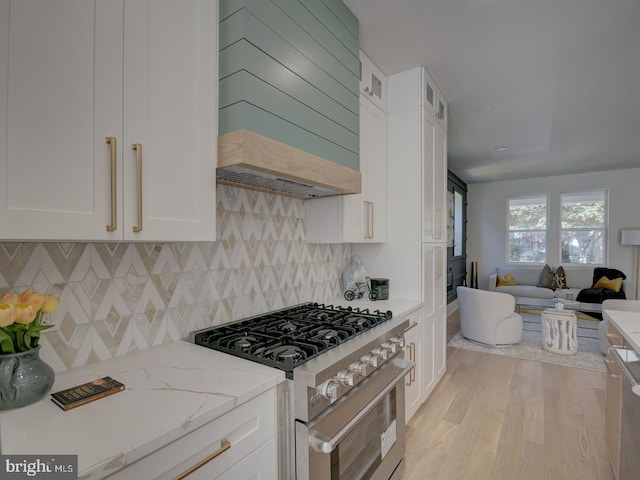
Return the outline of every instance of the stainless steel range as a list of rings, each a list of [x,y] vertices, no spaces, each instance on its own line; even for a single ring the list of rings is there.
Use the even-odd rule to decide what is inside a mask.
[[[284,370],[288,379],[279,387],[279,478],[304,480],[329,479],[335,480],[382,479],[396,479],[401,477],[403,469],[405,427],[404,408],[404,377],[414,365],[403,358],[404,330],[408,323],[406,319],[393,317],[391,312],[372,311],[311,303],[307,303],[231,323],[192,332],[189,339],[197,344]]]

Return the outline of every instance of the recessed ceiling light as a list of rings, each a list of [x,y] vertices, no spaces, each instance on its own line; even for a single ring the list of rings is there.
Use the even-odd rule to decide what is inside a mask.
[[[508,150],[510,148],[505,146],[499,146],[501,147],[496,147],[495,150],[497,152],[503,152]]]
[[[479,107],[476,108],[476,112],[481,113],[488,113],[494,110],[494,106],[490,104],[489,104]]]

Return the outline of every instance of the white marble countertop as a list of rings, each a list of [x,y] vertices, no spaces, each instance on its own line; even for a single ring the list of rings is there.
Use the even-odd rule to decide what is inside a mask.
[[[181,341],[155,347],[98,363],[58,373],[52,392],[75,386],[103,376],[110,376],[125,384],[126,390],[65,412],[49,400],[49,395],[33,405],[0,413],[0,453],[5,454],[77,454],[80,479],[99,479],[171,442],[205,424],[280,383],[285,377],[285,372]]]
[[[621,311],[611,310],[605,310],[605,314],[609,320],[620,332],[628,343],[632,346],[635,351],[640,354],[640,312]]]

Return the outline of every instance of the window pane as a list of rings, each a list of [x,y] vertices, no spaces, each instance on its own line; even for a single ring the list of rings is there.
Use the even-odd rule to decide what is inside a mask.
[[[599,191],[597,192],[588,192],[565,194],[562,195],[562,228],[600,228],[605,227],[606,223],[605,204],[605,191]]]
[[[509,262],[535,263],[545,263],[546,259],[546,232],[535,231],[533,232],[509,232],[508,244],[509,252]]]
[[[513,198],[509,198],[509,230],[519,230],[546,229],[547,211],[547,199],[545,195],[544,197],[535,197]]]
[[[562,259],[562,263],[589,264],[605,264],[605,230],[563,230],[561,242]]]

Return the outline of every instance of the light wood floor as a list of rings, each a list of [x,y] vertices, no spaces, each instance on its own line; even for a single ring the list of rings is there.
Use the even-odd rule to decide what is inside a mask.
[[[604,438],[605,373],[529,361],[466,350],[449,348],[447,372],[429,398],[409,423],[407,428],[406,467],[403,480],[464,480],[468,479],[507,480],[613,480]]]

